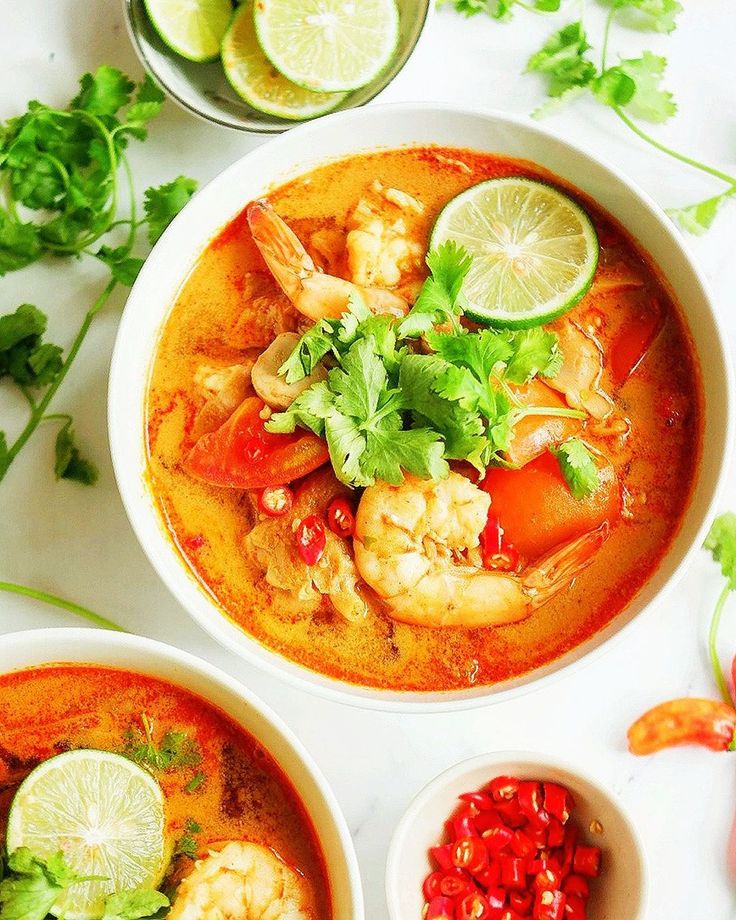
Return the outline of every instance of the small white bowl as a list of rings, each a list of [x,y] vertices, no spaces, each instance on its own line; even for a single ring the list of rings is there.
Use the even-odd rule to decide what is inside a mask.
[[[523,118],[432,103],[404,103],[392,105],[375,105],[327,116],[292,130],[247,154],[200,191],[168,228],[148,258],[130,294],[116,340],[110,374],[108,416],[111,453],[119,489],[134,531],[154,568],[188,613],[219,642],[248,661],[291,683],[336,701],[383,710],[423,712],[457,710],[503,700],[544,683],[597,653],[676,584],[695,553],[699,552],[718,503],[734,439],[733,382],[729,356],[706,281],[684,246],[680,234],[658,205],[616,168]],[[534,161],[586,193],[630,230],[662,271],[683,311],[704,371],[705,411],[702,459],[691,498],[679,530],[656,571],[624,610],[602,629],[553,662],[504,683],[443,692],[396,691],[357,686],[311,670],[267,648],[228,618],[183,562],[163,522],[146,478],[146,398],[151,367],[159,336],[181,286],[212,237],[250,201],[321,164],[353,154],[414,145],[461,146]]]
[[[621,805],[600,783],[564,762],[542,754],[510,751],[484,754],[457,764],[435,778],[414,798],[394,832],[387,857],[386,893],[391,920],[422,920],[422,909],[425,902],[422,891],[423,880],[435,868],[430,860],[429,848],[442,842],[445,822],[458,805],[458,797],[461,793],[480,789],[496,776],[509,775],[524,779],[556,782],[568,787],[576,802],[573,818],[584,832],[596,819],[604,828],[599,835],[586,834],[590,842],[603,848],[602,875],[592,886],[588,912],[589,920],[643,920],[646,911],[649,884],[644,850],[636,829]]]
[[[166,680],[202,697],[226,713],[254,737],[271,755],[294,785],[313,824],[322,848],[331,892],[334,920],[364,920],[363,896],[357,859],[349,831],[339,805],[321,772],[302,744],[275,712],[237,681],[215,667],[192,655],[156,641],[136,636],[94,629],[59,628],[32,630],[5,635],[0,643],[0,674],[56,663],[80,663],[122,668]]]

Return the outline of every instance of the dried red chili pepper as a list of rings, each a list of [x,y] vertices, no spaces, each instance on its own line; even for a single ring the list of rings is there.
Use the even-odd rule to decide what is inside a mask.
[[[691,744],[701,745],[716,751],[735,750],[734,737],[736,730],[736,709],[721,701],[691,698],[682,698],[663,703],[649,710],[630,727],[628,734],[630,752],[639,755],[650,754],[668,747]]]

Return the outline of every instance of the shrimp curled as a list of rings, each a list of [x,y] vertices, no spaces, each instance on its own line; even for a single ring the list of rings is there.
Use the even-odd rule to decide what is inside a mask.
[[[271,849],[248,842],[229,842],[218,852],[212,852],[205,858],[197,862],[193,871],[180,885],[174,905],[168,915],[168,920],[314,920],[312,912],[306,906],[305,884],[300,875],[286,864]]]
[[[521,620],[567,585],[587,565],[609,534],[607,523],[558,548],[518,574],[487,570],[466,563],[461,554],[478,546],[490,505],[490,496],[461,475],[453,472],[443,481],[431,481],[409,476],[397,487],[380,481],[365,490],[357,510],[354,546],[356,565],[363,579],[383,599],[392,618],[407,623],[430,627],[458,626],[471,627],[496,626]]]

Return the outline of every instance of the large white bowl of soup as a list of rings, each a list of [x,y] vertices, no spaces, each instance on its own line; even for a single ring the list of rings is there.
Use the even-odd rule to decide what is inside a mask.
[[[377,708],[452,709],[503,699],[582,661],[617,636],[678,580],[701,543],[721,484],[731,444],[731,369],[706,284],[662,210],[614,168],[531,124],[502,115],[433,105],[402,104],[331,116],[249,153],[200,192],[159,241],[131,292],[118,336],[111,370],[109,416],[112,455],[123,501],[142,547],[183,608],[226,647],[284,679],[331,698]],[[432,229],[446,204],[484,181],[504,179],[558,196],[585,229],[589,273],[569,301],[517,329],[440,312],[411,337],[402,318],[432,304],[438,281],[427,282]],[[443,335],[500,348],[500,361],[480,371],[439,344]],[[511,273],[529,268],[518,259],[515,221],[499,229],[481,221],[479,234],[511,234],[502,248]],[[526,241],[550,235],[536,210],[523,214],[537,221]],[[496,409],[464,390],[469,372]],[[512,376],[508,348],[526,361],[523,374]],[[556,247],[568,230],[543,241],[554,263]],[[502,404],[510,427],[487,421]],[[428,363],[440,359],[456,364],[443,376]],[[480,423],[483,450],[465,444]],[[485,242],[463,237],[483,257]],[[543,343],[547,358],[525,360]]]
[[[156,885],[175,903],[170,917],[200,916],[218,899],[240,914],[295,918],[299,920],[362,920],[364,915],[359,870],[348,828],[335,798],[309,754],[276,714],[238,682],[196,657],[153,640],[89,629],[44,629],[5,635],[0,650],[0,833],[2,843],[18,809],[27,808],[27,777],[59,768],[69,752],[92,751],[124,758],[150,778],[162,794],[166,856]],[[71,870],[84,875],[94,851],[79,849],[79,838],[103,842],[110,829],[110,806],[97,800],[103,786],[86,778],[77,786],[72,772],[64,776],[65,803],[53,825],[58,838],[25,833],[34,856],[45,861],[61,850]],[[125,821],[141,819],[139,802],[125,803],[126,787],[120,786],[122,820],[117,829],[125,845]],[[119,893],[104,878],[99,898]],[[65,836],[65,827],[76,818],[83,831]],[[35,793],[34,810],[45,807],[39,792]],[[135,840],[128,861],[136,865]],[[110,877],[112,861],[103,873]]]

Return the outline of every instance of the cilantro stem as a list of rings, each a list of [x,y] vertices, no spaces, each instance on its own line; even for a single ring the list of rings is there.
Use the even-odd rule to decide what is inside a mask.
[[[86,315],[58,374],[40,401],[33,407],[26,425],[14,443],[9,447],[0,471],[1,482],[13,461],[28,441],[42,420],[48,407],[70,368],[83,343],[95,316],[104,305],[117,284],[115,279],[111,278]]]
[[[611,7],[606,18],[602,43],[601,60],[601,73],[605,72],[608,47],[610,32],[614,17],[618,9],[615,2]]]
[[[732,186],[736,186],[736,177],[689,157],[670,148],[658,141],[643,130],[618,106],[612,106],[613,110],[624,123],[640,138],[662,152],[685,164],[710,175]]]
[[[119,632],[128,632],[121,627],[104,617],[82,606],[54,595],[25,586],[7,582],[0,582],[0,590],[31,598],[67,611],[84,618],[100,627]]]
[[[726,602],[731,590],[730,584],[726,583],[717,601],[711,622],[708,638],[708,651],[716,683],[723,698],[728,704],[734,704],[724,675],[717,648],[717,637]]]
[[[586,419],[586,412],[569,408],[536,406],[532,407],[518,409],[514,414],[516,420],[529,416],[542,416],[561,417],[579,419]]]

